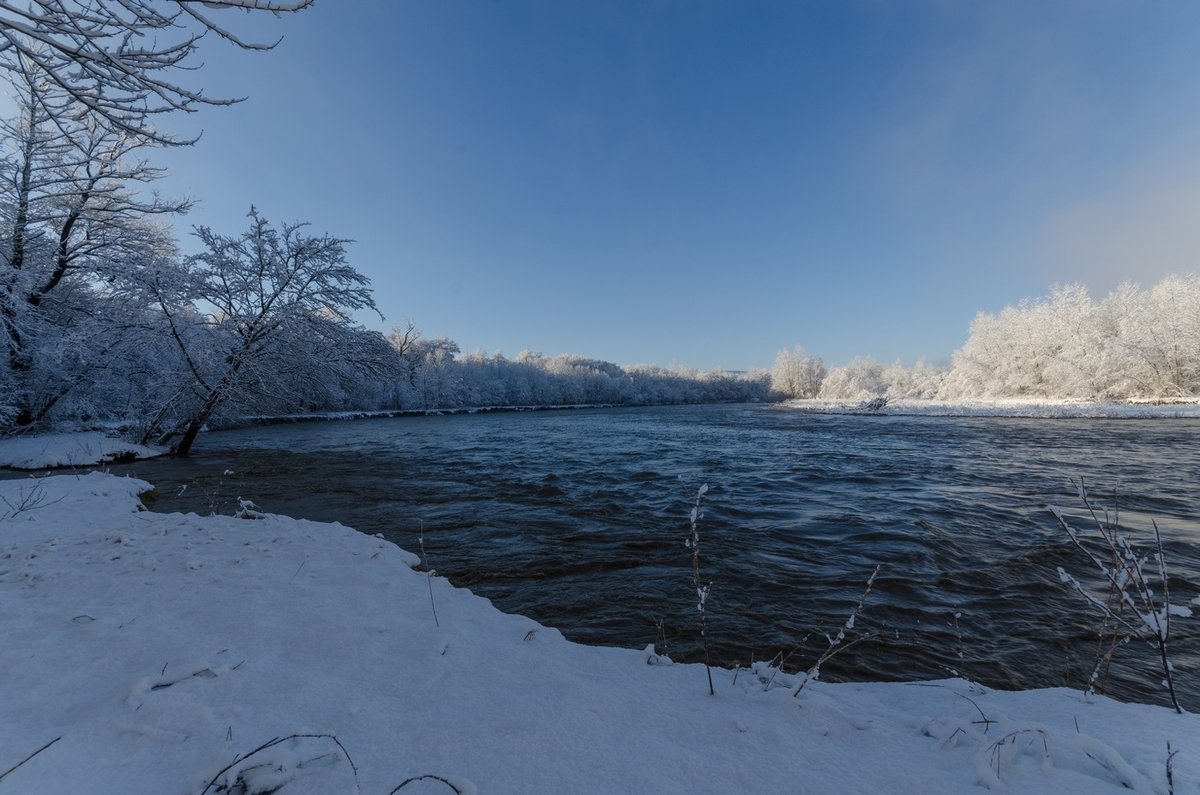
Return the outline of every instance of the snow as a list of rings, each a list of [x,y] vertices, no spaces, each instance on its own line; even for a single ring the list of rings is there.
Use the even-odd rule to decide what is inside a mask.
[[[103,433],[89,431],[17,436],[0,439],[0,467],[31,470],[67,467],[91,466],[119,459],[150,458],[166,454],[166,449],[134,444]]]
[[[653,651],[581,646],[526,618],[500,613],[488,601],[414,569],[418,558],[381,539],[344,528],[243,509],[242,517],[157,514],[140,509],[145,482],[94,473],[0,482],[8,515],[0,520],[0,716],[0,793],[194,793],[213,792],[350,793],[406,793],[829,792],[957,793],[990,790],[1026,793],[1168,792],[1168,742],[1175,793],[1200,792],[1200,717],[1058,689],[1020,692],[989,691],[962,679],[902,684],[809,682],[798,698],[790,695],[797,678],[758,662],[751,670],[713,670],[716,696],[709,696],[703,666],[676,664]]]
[[[1155,401],[1125,401],[1103,402],[1042,398],[996,398],[972,400],[902,399],[888,400],[882,408],[867,408],[862,401],[814,399],[786,400],[782,405],[789,408],[820,413],[874,414],[906,416],[941,416],[1051,418],[1200,418],[1200,401],[1159,402]]]

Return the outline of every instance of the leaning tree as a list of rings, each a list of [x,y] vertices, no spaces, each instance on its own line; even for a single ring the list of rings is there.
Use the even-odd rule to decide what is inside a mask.
[[[181,269],[167,269],[147,284],[155,296],[183,365],[184,389],[173,392],[175,405],[166,415],[176,415],[177,423],[163,441],[179,437],[172,450],[185,456],[201,430],[221,405],[232,404],[244,410],[287,392],[292,400],[327,394],[335,382],[359,371],[382,375],[395,364],[387,355],[395,353],[351,319],[358,309],[378,312],[366,278],[346,262],[345,239],[305,234],[306,224],[286,224],[277,230],[252,207],[249,229],[238,236],[222,236],[203,226],[195,231],[205,250],[187,259]]]

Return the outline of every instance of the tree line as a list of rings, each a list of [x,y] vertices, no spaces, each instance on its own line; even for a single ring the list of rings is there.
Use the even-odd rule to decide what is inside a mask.
[[[548,357],[539,352],[523,351],[513,360],[499,351],[489,355],[481,350],[462,355],[457,344],[447,338],[423,339],[412,322],[388,336],[394,350],[398,353],[400,374],[387,393],[378,397],[389,407],[427,409],[464,407],[576,405],[650,405],[683,403],[764,401],[772,398],[771,376],[765,369],[747,372],[702,371],[677,366],[663,367],[652,365],[624,366],[583,356],[568,354]]]
[[[968,338],[945,369],[920,362],[912,367],[860,358],[840,367],[826,368],[822,360],[806,353],[802,347],[781,351],[772,370],[772,385],[778,396],[862,401],[878,397],[951,400],[1025,397],[1030,398],[1100,400],[1164,400],[1200,397],[1200,279],[1193,275],[1169,275],[1148,289],[1126,282],[1102,300],[1094,300],[1082,283],[1054,287],[1046,297],[1024,300],[997,313],[980,312],[970,326]]]

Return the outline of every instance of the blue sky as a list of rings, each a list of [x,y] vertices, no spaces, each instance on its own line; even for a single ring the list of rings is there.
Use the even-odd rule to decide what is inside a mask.
[[[1200,244],[1200,4],[1096,2],[448,2],[392,0],[318,0],[313,10],[281,19],[230,16],[230,27],[285,41],[271,53],[241,53],[217,41],[206,42],[204,69],[190,77],[213,95],[248,95],[247,102],[171,121],[172,131],[205,133],[196,147],[154,154],[171,172],[159,189],[201,200],[182,222],[240,232],[251,202],[273,220],[309,220],[316,230],[354,239],[350,260],[373,280],[386,328],[411,316],[428,336],[448,335],[466,350],[572,352],[629,364],[643,362],[734,369],[769,365],[779,349],[800,343],[833,365],[854,358],[945,361],[963,341],[974,314],[1045,293],[1051,284],[1083,280],[1098,298],[1126,279],[1149,285],[1166,273],[1196,271]]]

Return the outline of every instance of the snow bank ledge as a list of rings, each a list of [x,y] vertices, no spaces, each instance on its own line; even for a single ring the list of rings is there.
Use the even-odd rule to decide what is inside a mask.
[[[703,669],[635,650],[581,646],[526,618],[500,613],[489,602],[434,576],[431,582],[440,627],[434,623],[426,574],[412,570],[417,558],[389,543],[342,527],[258,514],[256,519],[150,513],[137,500],[148,483],[96,474],[0,482],[0,672],[0,793],[184,793],[222,792],[351,793],[871,792],[960,793],[987,787],[1022,793],[1167,793],[1167,743],[1179,751],[1171,763],[1176,793],[1200,791],[1200,718],[1150,706],[1084,699],[1074,690],[988,691],[961,679],[905,684],[810,684],[798,700],[749,671],[714,671],[718,695],[709,697]]]
[[[0,468],[32,470],[93,466],[105,463],[157,457],[166,454],[166,449],[135,444],[100,432],[71,432],[20,436],[0,439]]]

